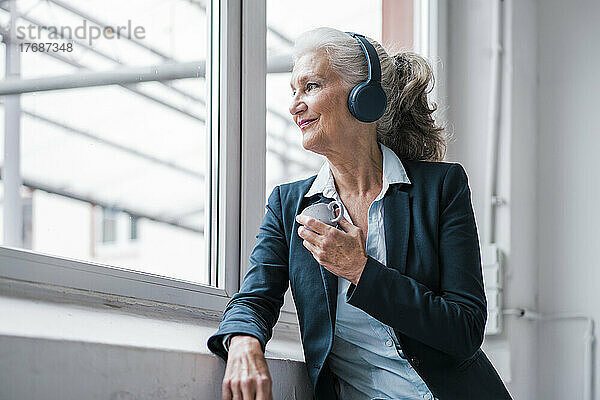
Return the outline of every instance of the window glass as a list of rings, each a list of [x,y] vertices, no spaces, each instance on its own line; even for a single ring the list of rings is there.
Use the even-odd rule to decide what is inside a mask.
[[[5,201],[18,191],[22,202],[2,201],[2,244],[43,253],[105,264],[200,283],[209,283],[204,231],[211,232],[205,225],[205,207],[208,150],[206,124],[206,92],[204,74],[207,56],[207,12],[204,1],[194,0],[149,1],[145,0],[31,1],[16,1],[16,12],[9,9],[11,2],[6,0],[0,7],[0,21],[4,27],[10,26],[11,16],[15,17],[15,42],[5,32],[0,57],[5,79],[38,80],[39,86],[53,89],[20,94],[19,105],[15,106],[15,96],[3,96],[2,197]],[[21,177],[23,186],[17,189],[5,181],[16,170]],[[14,161],[15,146],[10,144],[16,136],[20,139],[19,157]],[[176,75],[163,79],[165,72],[178,71]],[[136,83],[134,77],[144,77],[144,82]]]

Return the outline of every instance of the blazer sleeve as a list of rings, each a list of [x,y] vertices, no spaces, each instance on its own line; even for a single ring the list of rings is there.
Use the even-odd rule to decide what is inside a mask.
[[[249,259],[250,263],[248,271],[243,280],[240,291],[232,296],[224,311],[222,320],[216,333],[210,337],[207,344],[209,349],[223,359],[227,360],[227,350],[223,344],[223,340],[227,334],[242,334],[257,337],[264,353],[267,342],[272,338],[272,329],[279,317],[280,310],[284,301],[284,295],[289,285],[289,271],[288,267],[289,249],[285,236],[282,220],[282,214],[279,185],[269,195],[266,213],[260,226],[256,242]]]
[[[392,268],[387,267],[369,256],[357,286],[351,284],[346,296],[346,301],[407,336],[445,353],[461,359],[470,357],[478,350],[483,341],[487,310],[482,274],[480,250],[477,230],[466,173],[460,164],[452,164],[447,170],[442,186],[439,222],[439,265],[441,290],[436,294],[426,286]]]

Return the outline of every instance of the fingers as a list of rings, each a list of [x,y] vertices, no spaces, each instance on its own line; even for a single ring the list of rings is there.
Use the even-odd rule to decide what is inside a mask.
[[[273,400],[272,393],[272,381],[266,360],[263,358],[258,366],[258,370],[260,374],[257,383],[257,393],[256,400]]]
[[[320,258],[319,258],[321,250],[320,249],[320,248],[314,245],[308,241],[304,239],[303,244],[313,255],[317,261],[320,261]]]
[[[349,234],[354,237],[362,238],[362,229],[355,225],[354,225],[344,217],[338,223],[340,227],[341,227],[343,232]]]
[[[229,385],[229,381],[223,380],[222,389],[222,400],[233,400],[233,394],[231,390]]]
[[[356,228],[356,226],[352,225],[345,217],[341,217],[343,218],[338,222],[338,225],[342,228],[344,232],[348,233],[351,229]]]
[[[256,400],[273,400],[270,384],[267,388],[261,385],[259,385],[257,389]]]
[[[342,225],[342,224],[349,227],[357,227],[351,223],[346,217],[342,217],[342,218],[339,222],[340,225]]]
[[[332,227],[314,218],[303,215],[296,215],[296,220],[298,223],[310,228],[315,232],[319,234],[324,234],[328,232]]]
[[[233,387],[232,384],[232,380],[229,378],[225,377],[222,383],[222,400],[232,400],[239,399],[239,393],[236,393],[236,391]]]
[[[267,399],[264,393],[270,393],[270,380],[266,379],[261,376],[254,376],[246,375],[241,377],[237,377],[227,381],[224,380],[222,387],[222,400],[257,400],[262,398]]]
[[[316,233],[311,231],[303,226],[299,226],[298,230],[298,234],[299,236],[312,244],[316,244],[321,242],[321,236]]]
[[[272,400],[272,383],[267,364],[263,354],[257,355],[251,352],[237,350],[233,349],[230,353],[222,385],[222,400]]]
[[[240,383],[242,395],[244,400],[246,399],[251,400],[255,400],[256,389],[255,384],[256,386],[256,383],[253,377],[249,376],[246,376],[241,379]]]
[[[230,386],[231,382],[231,378],[230,378],[232,367],[233,369],[233,362],[230,360],[228,360],[225,371],[224,378],[222,382],[222,400],[233,400],[233,393]]]
[[[345,231],[348,231],[356,229],[360,229],[358,226],[354,225],[344,217],[338,222],[338,223],[340,227],[344,228]]]

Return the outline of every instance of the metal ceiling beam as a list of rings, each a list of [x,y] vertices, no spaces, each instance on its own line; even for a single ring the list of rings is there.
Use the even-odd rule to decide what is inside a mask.
[[[120,24],[112,24],[104,22],[93,16],[75,7],[60,0],[46,0],[47,2],[52,3],[72,13],[101,27],[115,27]],[[158,49],[148,45],[136,39],[123,36],[123,39],[127,40],[145,49],[167,61],[172,61],[173,59],[168,55],[162,51]]]
[[[60,128],[72,133],[82,136],[95,142],[99,143],[126,153],[169,168],[170,169],[183,173],[198,179],[204,180],[205,178],[203,173],[193,170],[142,152],[131,147],[126,146],[116,142],[103,138],[99,135],[73,127],[59,121],[28,110],[23,109],[22,113],[30,117]]]
[[[125,65],[124,63],[110,55],[82,41],[69,38],[72,42],[101,57],[120,65]],[[165,82],[161,81],[159,83],[167,87],[171,90],[187,98],[200,103],[204,106],[205,102],[204,99],[198,97],[186,91],[173,86],[170,82]],[[23,19],[28,22],[43,28],[47,28],[50,25],[32,17],[24,14],[18,14],[18,17]],[[0,4],[0,9],[9,12],[8,8]],[[56,34],[63,39],[65,38],[60,31],[56,31]]]
[[[0,95],[8,95],[53,90],[112,85],[112,84],[123,85],[162,80],[169,80],[204,77],[205,69],[205,61],[196,61],[181,63],[167,63],[160,65],[141,67],[122,67],[118,69],[103,71],[88,71],[71,74],[38,78],[15,80],[5,80],[0,82]],[[279,56],[268,62],[268,73],[288,72],[291,68],[291,57],[288,61],[284,56]],[[43,54],[46,54],[85,70],[86,67],[63,56],[49,52]],[[195,115],[194,118],[200,119]]]
[[[153,221],[169,225],[197,233],[204,234],[204,227],[199,227],[181,223],[176,220],[166,218],[160,215],[141,212],[118,204],[100,200],[89,196],[82,195],[66,190],[52,187],[48,185],[28,179],[23,179],[23,185],[34,190],[40,190],[45,192],[80,201],[106,208],[118,211],[121,211],[137,218],[144,218]],[[0,168],[0,180],[2,177],[2,168]]]
[[[29,79],[25,80],[17,79],[0,81],[0,91],[5,87],[10,87],[9,91],[14,89],[16,94],[34,92],[38,90],[31,90],[36,86],[40,84],[45,85],[50,85],[57,88],[51,88],[46,90],[53,90],[62,88],[69,89],[73,86],[69,84],[74,76],[78,76],[78,74],[70,74],[51,77]],[[125,89],[165,107],[185,115],[204,124],[206,119],[191,112],[180,106],[172,104],[154,96],[146,93],[128,84],[122,84],[116,83]],[[62,55],[54,52],[44,52],[44,54],[80,69],[85,70],[88,69],[81,64]],[[76,87],[89,87],[90,85],[83,84],[86,76],[78,79]],[[96,74],[102,74],[110,76],[111,71],[101,71]],[[0,33],[5,39],[7,34],[6,30],[0,29]],[[91,86],[104,86],[112,84],[110,81],[106,83],[93,85]],[[181,69],[183,64],[174,64],[175,67]],[[83,75],[94,74],[94,72],[84,72]],[[8,92],[3,95],[11,95]],[[17,43],[22,42],[17,39]],[[143,67],[147,69],[153,67]],[[99,75],[95,75],[96,80]]]
[[[85,71],[72,74],[39,78],[15,80],[5,80],[0,83],[0,95],[6,95],[45,91],[98,86],[131,84],[143,82],[151,82],[159,80],[169,80],[187,78],[196,78],[204,75],[204,61],[199,62],[173,63],[143,67],[122,67],[118,69],[107,71]],[[84,68],[81,64],[77,63],[76,65]]]

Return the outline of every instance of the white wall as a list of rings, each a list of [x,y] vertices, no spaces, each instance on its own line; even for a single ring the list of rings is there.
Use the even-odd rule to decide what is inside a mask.
[[[600,2],[593,0],[566,2],[558,0],[505,0],[505,11],[503,94],[500,146],[499,195],[508,202],[497,210],[496,240],[506,257],[504,307],[509,308],[526,307],[548,315],[567,313],[588,314],[600,322],[600,271],[596,255],[600,218],[594,206],[600,197],[600,165],[595,157],[600,149],[600,136],[594,134],[592,123],[600,105],[600,48],[596,40],[600,35]],[[448,159],[461,161],[469,175],[479,230],[483,233],[485,166],[487,138],[488,93],[490,89],[492,9],[493,2],[481,0],[449,1],[448,73],[449,103],[448,117],[457,139],[450,147]],[[583,362],[585,321],[532,322],[506,315],[504,333],[497,337],[486,337],[484,348],[494,362],[515,399],[583,399]],[[594,380],[597,387],[599,365],[596,358]],[[600,398],[596,386],[594,399]]]
[[[504,30],[503,37],[505,51],[503,55],[501,89],[503,96],[501,107],[503,114],[500,124],[498,186],[496,194],[508,203],[498,208],[496,213],[495,242],[503,252],[505,270],[504,307],[525,307],[535,309],[537,286],[535,229],[536,225],[536,154],[537,132],[535,116],[536,32],[536,6],[533,0],[504,1],[504,24],[513,28]],[[449,125],[455,136],[455,141],[449,145],[447,160],[460,162],[468,173],[479,232],[483,239],[486,167],[488,131],[489,93],[491,89],[492,21],[493,2],[486,0],[448,1],[448,56],[447,65],[448,109],[447,113]],[[503,334],[495,336],[486,336],[483,347],[503,379],[514,399],[538,399],[535,382],[537,366],[536,349],[536,325],[530,322],[505,316]]]
[[[600,172],[598,153],[600,149],[600,138],[596,121],[600,104],[600,47],[598,43],[600,36],[600,3],[596,0],[581,0],[566,2],[558,0],[546,0],[539,3],[538,48],[539,66],[538,114],[539,128],[539,154],[537,187],[539,200],[538,215],[539,288],[540,310],[546,314],[579,312],[592,315],[596,322],[600,322],[600,263],[598,259],[600,217],[598,212]],[[541,327],[539,338],[539,399],[582,399],[583,339],[585,323],[581,322],[548,322]],[[598,384],[599,363],[596,359],[595,399],[600,399]]]
[[[532,310],[538,309],[538,288],[537,273],[539,256],[536,250],[536,213],[539,194],[535,190],[537,175],[538,122],[535,117],[537,90],[536,76],[538,71],[536,26],[537,22],[537,6],[535,0],[513,0],[507,2],[505,21],[508,28],[505,35],[506,56],[504,60],[503,108],[502,133],[506,143],[501,161],[504,177],[501,191],[507,194],[508,205],[497,212],[501,228],[497,235],[507,246],[505,300],[505,308],[526,308]],[[510,353],[511,379],[509,388],[515,399],[541,399],[536,382],[536,373],[538,366],[536,354],[537,326],[535,322],[517,319],[513,316],[505,316],[504,320]]]

